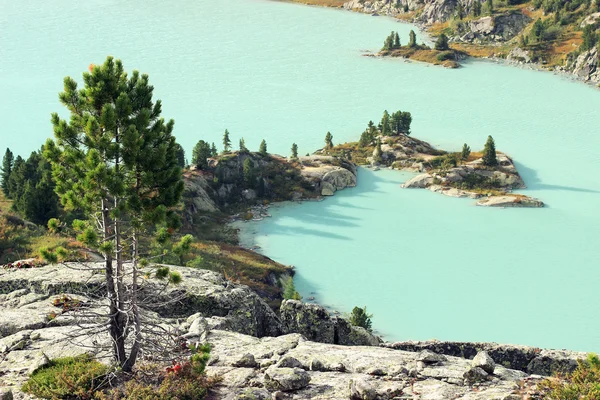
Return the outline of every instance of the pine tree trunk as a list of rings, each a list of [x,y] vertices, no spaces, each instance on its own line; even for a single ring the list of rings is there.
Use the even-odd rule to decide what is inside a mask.
[[[113,256],[109,253],[105,253],[105,273],[107,289],[107,296],[109,300],[109,331],[112,343],[113,351],[115,357],[117,361],[124,360],[125,354],[123,331],[119,316],[120,314],[118,303],[118,297],[115,288],[115,279],[113,267]],[[102,198],[102,217],[104,228],[104,240],[106,241],[110,236],[110,228],[111,224],[108,206],[108,201]]]
[[[126,372],[130,372],[136,362],[140,349],[142,340],[140,311],[138,305],[137,293],[139,288],[138,283],[138,271],[139,249],[139,234],[136,227],[133,234],[133,263],[132,280],[131,301],[131,305],[133,317],[135,335],[134,342],[129,355],[123,369]]]

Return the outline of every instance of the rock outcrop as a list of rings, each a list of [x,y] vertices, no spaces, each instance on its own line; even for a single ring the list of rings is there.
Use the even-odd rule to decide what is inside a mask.
[[[405,188],[423,188],[452,197],[467,197],[476,199],[482,197],[476,204],[480,206],[497,207],[543,207],[544,203],[540,200],[509,192],[514,189],[522,189],[526,187],[515,166],[511,159],[505,155],[499,153],[497,157],[499,166],[493,169],[483,168],[480,159],[446,169],[436,169],[416,176],[410,179],[401,186]],[[479,186],[501,192],[504,194],[483,196],[480,191],[475,191]]]
[[[463,24],[458,36],[453,37],[454,41],[482,43],[496,43],[510,40],[523,31],[524,28],[531,22],[531,18],[518,11],[492,16],[488,16]]]
[[[574,62],[568,64],[566,70],[571,72],[582,80],[599,83],[600,81],[600,70],[598,66],[599,59],[598,48],[594,46],[593,48],[578,55]]]
[[[231,399],[382,399],[487,399],[519,399],[525,388],[535,384],[536,380],[528,377],[526,373],[506,368],[499,365],[489,374],[479,367],[480,373],[475,379],[471,361],[463,358],[439,355],[430,351],[424,353],[403,351],[379,347],[351,347],[312,342],[297,334],[286,335],[275,338],[255,338],[225,331],[211,331],[206,340],[212,344],[211,364],[207,369],[208,374],[217,374],[223,376],[223,386],[216,389],[216,398]],[[239,354],[253,354],[259,366],[252,368],[235,367]]]
[[[380,339],[363,328],[351,325],[348,321],[340,317],[332,317],[326,309],[319,305],[303,303],[295,300],[284,300],[281,306],[280,314],[283,330],[289,333],[293,332],[301,334],[309,340],[324,343],[347,345],[376,346],[382,343]]]
[[[301,166],[300,174],[313,186],[315,192],[323,196],[328,196],[332,195],[337,191],[349,187],[354,187],[357,183],[357,169],[356,165],[344,159],[330,156],[318,155],[299,157],[299,162]]]
[[[471,359],[477,363],[473,366],[483,367],[492,360],[497,366],[501,365],[508,368],[525,372],[529,374],[543,375],[547,376],[557,372],[572,372],[577,366],[577,360],[586,358],[586,353],[561,350],[546,350],[529,346],[509,345],[492,343],[439,341],[413,341],[390,343],[384,343],[385,347],[401,350],[417,352],[427,350],[440,354]],[[480,354],[485,351],[486,355]]]

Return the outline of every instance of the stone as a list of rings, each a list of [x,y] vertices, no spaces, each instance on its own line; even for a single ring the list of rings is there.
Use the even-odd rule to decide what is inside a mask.
[[[276,366],[279,368],[302,368],[304,367],[302,363],[296,359],[292,357],[288,356],[284,356],[277,362]]]
[[[485,197],[477,201],[476,206],[494,207],[526,207],[539,208],[544,207],[544,203],[540,200],[521,195],[506,194],[506,195],[491,196]]]
[[[443,362],[447,360],[445,356],[438,354],[435,353],[429,350],[423,350],[417,355],[416,360],[417,361],[421,361],[426,364],[430,364]]]
[[[232,366],[242,368],[254,368],[258,366],[258,365],[253,354],[247,353],[243,355],[240,358],[232,364]]]
[[[485,382],[488,378],[488,373],[480,367],[472,367],[464,373],[464,378],[466,383],[470,385],[473,385],[474,383]]]
[[[485,351],[481,351],[473,358],[472,365],[474,367],[479,367],[483,369],[486,373],[490,374],[490,375],[494,373],[495,363],[491,356]]]
[[[424,173],[426,174],[421,174],[414,177],[402,184],[401,187],[406,188],[425,188],[433,183],[433,178],[430,174]]]
[[[331,196],[335,194],[336,188],[331,184],[327,182],[322,182],[321,185],[321,195],[326,196]]]
[[[13,394],[11,390],[7,388],[0,388],[0,400],[13,400]]]
[[[355,400],[373,400],[377,399],[377,392],[373,387],[367,380],[363,379],[352,379],[350,382],[350,399]]]
[[[285,392],[298,390],[308,386],[311,379],[307,372],[299,368],[285,368],[269,367],[265,373],[264,382],[266,388],[272,391],[283,391]]]

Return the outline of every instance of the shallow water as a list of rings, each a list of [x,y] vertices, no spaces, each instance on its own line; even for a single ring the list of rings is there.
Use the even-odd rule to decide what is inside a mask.
[[[361,50],[377,50],[391,30],[398,30],[404,43],[412,26],[385,18],[264,0],[182,0],[175,5],[156,0],[123,2],[102,0],[45,2],[0,0],[0,117],[3,122],[0,145],[21,154],[37,149],[51,133],[49,113],[61,110],[57,97],[64,75],[79,77],[91,62],[100,63],[109,53],[124,60],[126,69],[137,68],[149,74],[166,117],[175,119],[178,139],[189,152],[198,138],[219,143],[224,129],[229,128],[234,144],[241,135],[252,150],[266,137],[271,152],[287,154],[292,142],[298,143],[301,153],[311,152],[322,145],[325,132],[332,131],[335,142],[356,140],[370,118],[377,121],[383,109],[412,111],[414,135],[446,149],[459,149],[465,141],[474,149],[481,148],[489,133],[496,139],[497,147],[514,157],[529,189],[522,192],[543,199],[549,207],[538,210],[488,209],[474,207],[471,200],[453,199],[426,191],[398,188],[408,175],[392,171],[360,171],[358,188],[345,190],[326,200],[272,208],[273,218],[246,225],[245,239],[251,234],[267,256],[297,267],[297,287],[306,298],[315,293],[318,301],[346,312],[356,305],[366,305],[375,315],[374,326],[390,340],[434,338],[507,342],[583,350],[600,350],[600,321],[597,317],[597,294],[599,279],[600,175],[600,93],[594,88],[546,73],[483,62],[470,62],[457,71],[399,60],[361,58]]]

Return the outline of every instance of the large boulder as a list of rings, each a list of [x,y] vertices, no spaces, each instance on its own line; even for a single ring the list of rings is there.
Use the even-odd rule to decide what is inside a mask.
[[[382,341],[377,337],[363,328],[351,325],[346,319],[339,317],[332,317],[328,311],[320,305],[304,303],[296,300],[284,300],[280,308],[280,316],[282,325],[285,332],[301,334],[309,340],[317,342],[354,346],[358,345],[367,346],[378,346]]]
[[[491,356],[485,351],[479,351],[472,361],[472,367],[479,367],[483,369],[487,374],[493,374],[495,367],[495,363]]]
[[[410,179],[400,186],[404,188],[425,188],[432,184],[434,180],[432,176],[430,174],[424,173],[426,174],[421,174],[414,177]]]
[[[267,369],[264,376],[264,383],[266,388],[273,391],[294,391],[307,387],[310,381],[310,377],[307,372],[299,368],[281,368],[272,366]]]

